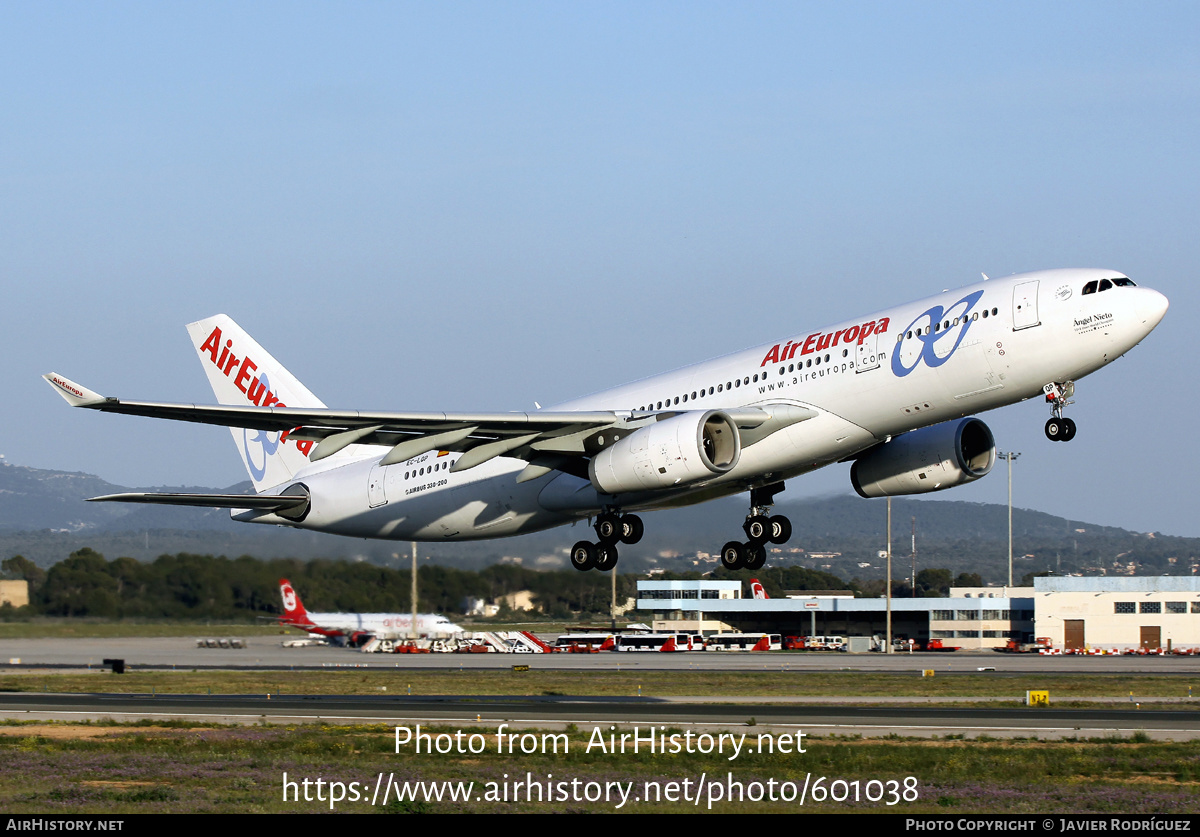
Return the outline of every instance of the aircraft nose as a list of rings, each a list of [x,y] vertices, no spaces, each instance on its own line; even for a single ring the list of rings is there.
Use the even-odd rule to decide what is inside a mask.
[[[1139,307],[1143,322],[1149,330],[1155,328],[1163,318],[1169,306],[1169,300],[1160,292],[1150,289],[1143,289],[1145,293]]]

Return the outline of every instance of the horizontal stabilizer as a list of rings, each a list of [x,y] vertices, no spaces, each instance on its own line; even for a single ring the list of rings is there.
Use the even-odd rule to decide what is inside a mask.
[[[269,511],[279,511],[297,508],[307,504],[309,499],[306,494],[284,495],[185,494],[181,493],[123,493],[88,498],[93,502],[103,502],[107,501],[219,508],[251,509]]]

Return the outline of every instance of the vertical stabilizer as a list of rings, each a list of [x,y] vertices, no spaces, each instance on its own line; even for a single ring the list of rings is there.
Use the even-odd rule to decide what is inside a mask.
[[[189,334],[218,401],[221,405],[245,405],[285,407],[325,408],[324,404],[228,316],[220,314],[187,326]],[[257,492],[285,483],[307,464],[313,441],[288,440],[286,433],[237,428],[230,428],[233,438]]]
[[[287,579],[280,579],[280,589],[284,612],[281,621],[299,626],[310,625],[311,621],[307,612],[291,584]]]

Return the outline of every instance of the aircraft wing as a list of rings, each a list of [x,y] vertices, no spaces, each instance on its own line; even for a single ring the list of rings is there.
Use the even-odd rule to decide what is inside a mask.
[[[603,431],[616,427],[618,432],[609,434],[607,441],[675,413],[556,412],[510,413],[371,412],[289,407],[221,406],[129,401],[100,395],[56,373],[43,376],[70,405],[106,412],[284,433],[292,440],[315,442],[308,456],[311,461],[323,459],[354,443],[391,447],[380,463],[394,464],[437,449],[463,452],[450,470],[464,471],[502,455],[528,460],[529,465],[518,481],[532,480],[554,469],[587,476],[587,460],[606,444]],[[724,411],[741,429],[772,432],[780,426],[814,417],[815,411],[789,406],[784,413],[749,407]],[[136,502],[168,502],[145,499]]]

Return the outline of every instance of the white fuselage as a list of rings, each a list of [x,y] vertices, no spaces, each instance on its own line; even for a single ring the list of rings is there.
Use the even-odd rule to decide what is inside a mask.
[[[327,612],[309,612],[306,617],[311,624],[303,628],[311,633],[324,636],[338,636],[353,637],[357,635],[368,635],[385,640],[407,639],[413,636],[412,614]],[[416,637],[443,637],[462,632],[461,628],[444,616],[436,614],[417,614]]]
[[[630,511],[690,503],[775,483],[857,455],[899,434],[1039,396],[1047,383],[1077,380],[1128,352],[1158,324],[1168,301],[1156,291],[1129,285],[1084,294],[1086,284],[1123,275],[1110,270],[1062,269],[994,279],[717,358],[552,407],[552,411],[612,411],[636,419],[639,415],[732,409],[762,405],[794,405],[817,413],[744,447],[735,467],[726,473],[680,487],[611,496],[601,494],[587,478],[556,472],[524,482],[516,481],[528,462],[502,457],[453,474],[449,467],[460,454],[434,451],[397,464],[381,466],[377,448],[335,466],[317,462],[294,477],[311,491],[311,511],[299,524],[267,512],[237,512],[235,519],[290,525],[353,536],[424,541],[493,538],[543,529],[591,516],[608,506]]]

